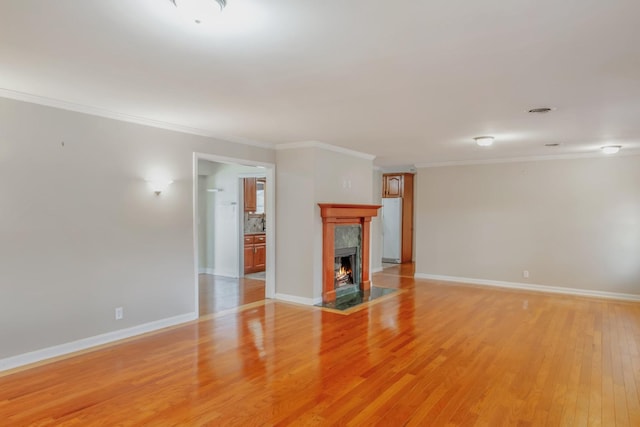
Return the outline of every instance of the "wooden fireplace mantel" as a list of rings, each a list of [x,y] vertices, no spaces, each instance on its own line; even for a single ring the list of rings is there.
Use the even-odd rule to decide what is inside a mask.
[[[334,259],[335,255],[335,229],[336,225],[347,224],[360,224],[362,232],[361,255],[362,269],[360,289],[365,292],[369,291],[371,284],[369,274],[369,269],[370,226],[371,218],[376,216],[381,205],[343,204],[319,203],[323,224],[323,303],[329,303],[334,302],[336,298],[335,285]]]

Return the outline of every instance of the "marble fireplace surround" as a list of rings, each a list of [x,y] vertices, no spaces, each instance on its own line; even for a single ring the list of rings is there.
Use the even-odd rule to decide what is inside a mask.
[[[359,287],[364,292],[368,292],[371,286],[370,275],[370,226],[371,218],[376,216],[381,205],[343,204],[319,203],[320,211],[323,223],[323,291],[322,295],[323,303],[333,303],[336,299],[334,262],[335,258],[335,227],[341,225],[360,224],[362,232],[361,249],[361,271]]]

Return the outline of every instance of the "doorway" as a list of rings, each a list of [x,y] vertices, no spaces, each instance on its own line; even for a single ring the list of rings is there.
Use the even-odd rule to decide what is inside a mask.
[[[243,183],[245,177],[259,177],[263,186],[274,189],[275,165],[204,154],[194,153],[194,230],[196,274],[195,297],[200,317],[216,313],[273,297],[275,293],[275,211],[274,207],[275,197],[274,191],[262,192],[264,211],[256,214],[255,208],[247,213],[244,206],[245,198]],[[261,242],[262,257],[266,259],[262,278],[244,277],[245,242],[247,238],[259,238]],[[261,225],[261,234],[245,235],[246,229],[257,222]]]

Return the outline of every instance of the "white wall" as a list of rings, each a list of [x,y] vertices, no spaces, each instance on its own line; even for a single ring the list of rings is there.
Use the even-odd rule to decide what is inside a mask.
[[[371,265],[372,271],[382,271],[382,246],[383,242],[382,237],[382,220],[381,222],[382,209],[379,209],[377,217],[372,218],[371,229]],[[382,205],[382,177],[383,173],[381,170],[377,169],[372,172],[373,177],[372,190],[372,204]]]
[[[164,130],[5,99],[0,100],[0,359],[64,343],[164,319],[196,312],[193,235],[193,152],[199,152],[274,163],[274,151]],[[160,197],[154,195],[144,180],[156,173],[169,175],[175,182]],[[125,319],[114,321],[114,307],[124,306]]]
[[[277,168],[276,173],[276,237],[276,296],[289,295],[310,301],[314,298],[313,289],[313,266],[314,248],[313,244],[315,201],[315,193],[314,148],[300,148],[302,149],[280,150],[276,151]]]
[[[277,245],[277,293],[301,298],[307,302],[320,299],[322,294],[322,222],[318,203],[340,203],[371,204],[373,191],[372,173],[373,169],[373,161],[361,157],[316,147],[277,150],[277,204],[278,208]]]
[[[420,169],[418,174],[417,215],[417,274],[438,275],[534,284],[618,293],[640,294],[640,156],[620,157],[431,168]],[[523,269],[531,272],[528,279],[523,278]]]

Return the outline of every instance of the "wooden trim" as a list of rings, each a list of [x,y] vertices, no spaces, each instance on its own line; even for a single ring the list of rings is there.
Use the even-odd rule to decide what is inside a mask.
[[[412,262],[413,254],[413,224],[414,220],[413,216],[414,206],[414,174],[407,173],[403,175],[402,211],[402,236],[401,259],[402,263]]]
[[[345,204],[341,204],[319,203],[322,218],[352,218],[375,217],[381,205],[367,205]]]
[[[333,269],[335,253],[335,224],[330,222],[323,222],[323,262],[322,266],[323,276],[323,300],[325,303],[335,301],[336,297],[335,293],[334,278],[334,269]]]

